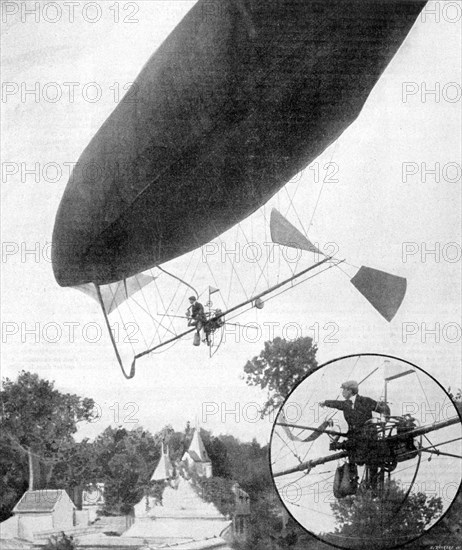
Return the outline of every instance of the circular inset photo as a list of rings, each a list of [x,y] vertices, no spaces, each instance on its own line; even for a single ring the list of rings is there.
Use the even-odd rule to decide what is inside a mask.
[[[270,445],[270,458],[273,481],[280,498],[288,512],[303,528],[323,541],[337,547],[385,549],[398,547],[422,535],[442,518],[451,505],[461,487],[462,471],[461,395],[453,395],[419,367],[397,358],[373,354],[363,354],[335,359],[316,370],[295,387],[280,409],[273,427]]]

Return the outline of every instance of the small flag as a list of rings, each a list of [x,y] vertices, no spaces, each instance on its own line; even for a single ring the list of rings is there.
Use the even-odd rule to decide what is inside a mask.
[[[209,295],[210,295],[214,293],[219,292],[219,289],[215,288],[211,286],[209,286]]]
[[[384,363],[385,368],[384,371],[384,378],[386,381],[390,381],[394,379],[402,377],[415,372],[415,369],[411,368],[407,368],[400,365],[392,364],[387,359]]]

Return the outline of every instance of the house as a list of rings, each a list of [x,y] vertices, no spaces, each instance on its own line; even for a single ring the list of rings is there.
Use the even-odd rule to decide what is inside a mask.
[[[221,535],[230,525],[231,521],[220,513],[213,503],[204,501],[198,493],[192,481],[181,476],[165,486],[162,496],[162,504],[156,504],[149,498],[149,506],[146,506],[146,496],[141,500],[139,505],[135,505],[135,523],[120,537],[125,539],[132,538],[148,539],[150,546],[160,545],[177,544],[214,538],[219,539]]]
[[[212,464],[206,450],[198,428],[193,431],[188,426],[186,433],[187,450],[183,454],[181,461],[173,467],[166,446],[162,445],[162,453],[151,477],[151,482],[157,491],[145,495],[135,507],[135,521],[132,527],[121,536],[126,540],[136,539],[149,541],[149,548],[155,548],[159,545],[171,545],[176,548],[190,548],[229,548],[230,541],[244,541],[248,534],[248,521],[250,513],[250,500],[248,494],[235,483],[226,497],[234,502],[229,515],[225,516],[209,498],[205,497],[198,478],[206,484],[213,481]]]
[[[183,454],[183,461],[171,463],[167,446],[162,446],[161,456],[151,476],[152,492],[146,494],[135,507],[135,515],[128,524],[125,517],[102,517],[89,526],[88,521],[79,521],[79,514],[87,515],[90,508],[94,510],[104,503],[103,484],[97,484],[93,491],[84,492],[82,500],[83,510],[79,512],[65,490],[49,490],[27,491],[14,508],[12,517],[1,524],[0,543],[6,550],[38,550],[46,544],[50,537],[58,535],[62,532],[78,541],[78,548],[82,550],[154,550],[162,548],[174,548],[178,550],[231,550],[232,541],[245,539],[249,511],[249,496],[236,484],[226,487],[226,498],[235,504],[225,514],[210,499],[205,497],[201,482],[214,484],[212,466],[198,429],[190,431],[186,441],[189,446]]]
[[[17,528],[17,534],[18,538],[32,540],[34,532],[45,531],[64,531],[73,527],[76,507],[64,490],[45,490],[40,490],[26,491],[14,508],[13,513]]]
[[[212,477],[212,464],[206,450],[198,429],[196,428],[194,431],[192,439],[188,449],[183,455],[182,460],[187,466],[188,470],[191,472],[195,472],[198,476],[208,478]]]
[[[82,511],[87,512],[88,522],[93,522],[96,520],[98,511],[102,510],[104,503],[104,483],[97,483],[89,489],[83,490],[81,499],[82,503]]]

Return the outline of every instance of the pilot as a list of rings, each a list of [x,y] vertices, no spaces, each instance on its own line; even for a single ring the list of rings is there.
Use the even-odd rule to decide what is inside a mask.
[[[207,337],[205,333],[204,328],[207,322],[207,318],[205,314],[204,306],[199,302],[195,296],[189,296],[189,306],[186,312],[186,317],[188,320],[188,327],[196,327],[196,334],[194,335],[193,346],[199,346],[201,339],[204,343],[206,341]]]
[[[195,296],[191,296],[189,299],[190,305],[187,310],[186,315],[188,319],[188,326],[197,326],[204,323],[206,319],[205,312],[203,305],[199,302],[197,300]]]
[[[348,440],[346,444],[339,444],[338,448],[342,448],[343,445],[349,454],[350,463],[355,463],[359,465],[368,464],[370,471],[370,482],[373,489],[377,483],[378,462],[376,438],[376,432],[368,421],[372,419],[372,413],[375,412],[389,416],[390,414],[390,409],[386,403],[376,401],[368,397],[362,396],[358,394],[358,383],[354,380],[345,381],[341,386],[344,401],[336,400],[327,400],[320,403],[320,407],[328,407],[337,409],[343,411],[344,417],[348,425]]]
[[[338,409],[343,411],[344,416],[349,428],[349,436],[354,436],[360,433],[368,420],[372,419],[372,413],[377,412],[389,416],[390,410],[387,404],[382,402],[378,402],[368,397],[362,396],[358,394],[358,383],[354,380],[344,382],[341,386],[344,401],[334,400],[327,400],[321,403],[320,406]]]

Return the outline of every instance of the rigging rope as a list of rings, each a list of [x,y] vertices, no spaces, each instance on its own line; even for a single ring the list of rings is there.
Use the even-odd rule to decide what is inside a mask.
[[[113,332],[112,332],[107,313],[105,307],[100,288],[96,283],[94,283],[97,293],[98,298],[102,309],[110,339],[114,349],[116,356],[118,362],[124,377],[127,379],[133,378],[135,374],[135,358],[133,361],[130,370],[129,374],[126,374],[121,357],[114,338]]]
[[[163,268],[158,265],[158,269],[173,277],[175,279],[179,281],[175,291],[166,309],[163,303],[162,297],[161,301],[164,308],[164,314],[161,319],[168,315],[168,311],[175,299],[178,294],[181,284],[194,290],[197,297],[197,291],[190,285],[184,281],[184,277],[185,277],[190,267],[195,254],[195,250],[191,255],[187,266],[184,272],[183,279],[180,278],[170,273]],[[184,302],[187,291],[185,287],[183,294],[183,298],[176,310],[175,313],[178,313],[180,306]],[[178,334],[174,328],[173,332],[167,329],[167,331],[174,335]],[[155,339],[156,334],[154,334],[149,347],[151,347]],[[170,317],[170,326],[173,327],[173,317]],[[194,276],[197,270],[199,263],[198,263],[194,272],[193,275]],[[159,337],[159,341],[161,341],[160,336]]]
[[[125,327],[124,321],[119,307],[116,307],[122,326]],[[112,285],[108,285],[110,291],[112,295],[112,303],[114,303],[115,299],[115,293],[113,292]],[[132,350],[133,355],[137,354],[136,353],[136,349],[135,351],[133,344],[130,338],[130,343]],[[116,290],[117,293],[117,291],[121,283],[118,283]]]
[[[161,271],[172,277],[177,280],[182,284],[183,284],[192,289],[197,298],[198,297],[198,293],[196,289],[191,285],[185,281],[173,274],[169,272],[163,268],[159,265],[155,266]]]

